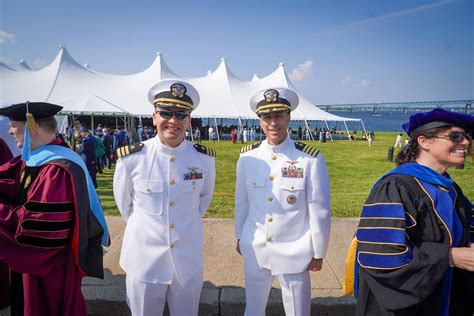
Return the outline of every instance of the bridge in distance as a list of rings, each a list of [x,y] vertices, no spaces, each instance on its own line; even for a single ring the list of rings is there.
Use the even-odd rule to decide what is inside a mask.
[[[405,102],[372,103],[354,104],[342,104],[320,105],[316,105],[320,108],[328,112],[348,112],[371,111],[375,113],[382,111],[393,112],[402,112],[404,113],[422,111],[439,107],[454,111],[462,112],[470,114],[472,110],[472,104],[474,100],[446,100],[444,101],[427,101]]]

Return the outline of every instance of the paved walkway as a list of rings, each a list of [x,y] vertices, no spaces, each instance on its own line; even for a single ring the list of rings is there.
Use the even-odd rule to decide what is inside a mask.
[[[245,304],[243,269],[242,257],[235,252],[235,245],[233,219],[204,219],[204,286],[201,297],[200,315],[243,315]],[[349,243],[355,231],[359,219],[343,219],[333,218],[328,254],[321,271],[311,274],[312,284],[312,315],[354,315],[354,298],[343,296],[341,287],[344,270],[345,257]],[[130,315],[125,302],[125,276],[118,263],[124,227],[124,223],[120,217],[107,217],[112,239],[112,246],[108,249],[104,258],[105,272],[105,280],[86,278],[83,285],[83,289],[88,305],[88,310],[91,315]],[[267,309],[267,315],[284,315],[278,281],[274,282]]]
[[[243,315],[245,306],[245,300],[242,258],[235,251],[235,245],[233,219],[204,219],[204,286],[201,297],[200,315]],[[312,286],[312,315],[333,315],[342,316],[354,314],[354,298],[343,296],[341,288],[347,249],[357,226],[358,219],[341,219],[333,218],[328,254],[321,271],[311,274]],[[124,223],[120,217],[107,217],[113,245],[107,249],[104,259],[105,273],[105,279],[101,280],[90,278],[86,278],[83,283],[83,291],[86,298],[89,315],[131,315],[125,302],[125,275],[118,264],[124,227]],[[267,315],[276,316],[284,314],[280,291],[278,282],[274,282],[270,295],[267,310]],[[2,310],[0,316],[9,315],[8,310]]]

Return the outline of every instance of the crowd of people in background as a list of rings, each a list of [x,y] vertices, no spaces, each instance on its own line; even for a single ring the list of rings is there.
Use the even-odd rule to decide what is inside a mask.
[[[146,126],[138,125],[134,130],[127,130],[122,127],[114,128],[100,124],[89,130],[87,126],[76,120],[74,124],[68,127],[64,135],[57,135],[66,141],[83,159],[88,169],[94,184],[97,188],[97,173],[101,174],[105,168],[111,169],[116,160],[115,153],[116,149],[133,143],[146,141],[156,136],[156,129],[152,126]],[[197,143],[201,143],[202,139],[207,139],[214,143],[219,140],[230,141],[234,144],[240,144],[259,141],[265,138],[259,127],[253,126],[221,126],[205,125],[207,126],[195,127],[185,133],[186,139]],[[373,131],[362,132],[360,137],[355,130],[349,134],[345,131],[339,130],[335,127],[331,129],[322,128],[310,129],[300,127],[296,128],[289,127],[288,133],[292,139],[297,140],[314,141],[325,142],[329,140],[339,139],[348,139],[352,141],[359,140],[367,140],[370,148],[376,136]]]

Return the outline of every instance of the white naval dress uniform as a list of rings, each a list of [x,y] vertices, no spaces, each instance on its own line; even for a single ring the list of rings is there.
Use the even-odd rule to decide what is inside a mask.
[[[312,258],[324,258],[327,249],[330,230],[330,196],[328,176],[324,158],[320,153],[315,157],[302,151],[295,146],[295,142],[288,137],[284,142],[276,146],[272,146],[265,140],[257,147],[241,154],[237,167],[235,203],[235,224],[236,238],[240,240],[240,249],[244,259],[246,298],[247,302],[246,315],[264,315],[267,301],[273,277],[277,276],[281,285],[286,315],[309,315],[311,302],[309,273],[307,269]],[[313,153],[316,149],[307,151]]]
[[[114,194],[117,206],[126,223],[120,259],[120,265],[127,274],[127,301],[133,315],[162,315],[166,295],[171,315],[197,315],[203,278],[202,241],[202,219],[211,201],[214,188],[215,173],[214,158],[197,151],[193,144],[185,140],[175,148],[170,148],[160,143],[159,136],[142,143],[144,147],[139,151],[119,159],[114,176]]]

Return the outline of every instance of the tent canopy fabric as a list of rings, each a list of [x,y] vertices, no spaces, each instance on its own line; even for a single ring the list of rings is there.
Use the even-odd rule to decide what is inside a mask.
[[[145,117],[151,116],[153,109],[147,98],[148,89],[160,80],[173,78],[187,80],[194,85],[200,94],[201,101],[199,106],[193,113],[193,117],[204,118],[257,119],[256,114],[250,109],[249,100],[257,90],[274,87],[283,87],[295,90],[298,94],[300,101],[298,108],[292,113],[292,120],[319,121],[362,121],[358,119],[340,117],[324,111],[316,107],[296,90],[287,75],[281,62],[274,72],[263,78],[254,75],[251,81],[241,81],[230,71],[224,58],[222,58],[216,70],[198,78],[184,78],[173,72],[163,59],[162,55],[158,53],[153,63],[146,69],[138,73],[127,75],[114,75],[101,73],[93,70],[87,65],[82,65],[72,58],[65,47],[61,46],[57,55],[50,64],[39,70],[33,70],[24,60],[16,65],[0,64],[0,103],[19,103],[27,100],[50,102],[64,106],[63,114],[116,115],[125,115]]]

